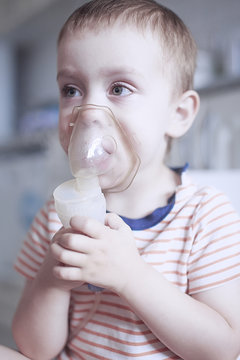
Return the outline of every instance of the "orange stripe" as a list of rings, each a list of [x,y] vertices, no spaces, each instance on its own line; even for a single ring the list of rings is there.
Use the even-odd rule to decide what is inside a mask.
[[[175,209],[180,203],[181,207],[179,210],[181,211],[182,209],[182,204],[184,204],[185,202],[184,209],[187,207],[191,208],[193,208],[191,207],[196,208],[195,202],[194,204],[186,204],[186,203],[189,199],[189,194],[188,194],[185,196],[179,199],[178,200],[179,195],[178,193],[176,198],[175,205]],[[178,210],[177,213],[179,212]]]
[[[85,318],[86,314],[82,314],[85,316],[81,316],[78,318],[72,319],[72,318],[71,316],[70,323],[70,328],[73,329],[77,329],[79,327],[79,323]]]
[[[156,230],[148,229],[146,231],[154,232],[156,234],[160,234],[164,232],[169,232],[182,230],[184,231],[188,231],[190,228],[190,226],[178,226],[180,227],[165,228],[157,230],[156,228]],[[169,222],[170,223],[173,221]]]
[[[193,218],[193,214],[187,215],[179,215],[177,214],[180,212],[175,212],[175,215],[178,215],[177,217],[177,220],[181,219],[182,220],[191,220]],[[166,224],[166,225],[172,222],[174,220],[170,219],[172,220],[163,220],[162,219],[161,224]]]
[[[174,253],[183,254],[189,254],[191,250],[189,249],[190,250],[180,249],[168,249],[164,250],[160,250],[144,251],[143,254],[145,255],[150,254],[154,254],[152,255],[157,254],[155,255],[161,254],[165,254],[166,252],[170,253],[170,252]]]
[[[22,253],[24,255],[30,260],[34,263],[39,266],[41,265],[41,262],[40,262],[35,259],[30,255],[23,249],[19,252]]]
[[[153,266],[161,266],[165,264],[176,264],[184,266],[186,266],[187,262],[184,262],[180,260],[176,260],[173,259],[169,260],[161,262],[157,262],[147,261],[147,263]]]
[[[223,213],[220,215],[214,218],[209,221],[208,222],[209,225],[211,223],[217,221],[220,219],[225,217],[229,215],[235,215],[235,212],[234,211],[230,211],[226,213]],[[200,222],[202,219],[199,219],[196,223]],[[207,216],[208,215],[201,217],[203,218]]]
[[[209,204],[209,202],[211,202],[217,198],[220,197],[224,196],[223,195],[222,193],[218,193],[216,194],[204,202],[201,202],[200,205],[201,208],[204,207],[204,206]]]
[[[239,242],[237,242],[232,244],[231,244],[227,246],[222,247],[207,253],[202,255],[195,260],[191,262],[189,262],[189,265],[191,265],[196,262],[200,260],[200,259],[211,255],[217,253],[235,246],[239,246]],[[215,243],[224,239],[232,236],[238,234],[238,232],[235,233],[226,235],[211,242],[211,244]],[[193,256],[199,252],[201,252],[209,247],[209,244],[207,244],[207,245],[200,249],[194,252],[192,252],[192,256]]]
[[[101,301],[101,304],[106,305],[112,307],[117,307],[115,308],[121,309],[132,312],[130,308],[130,307],[120,304],[106,301]]]
[[[47,201],[47,206],[49,206],[54,205],[54,201],[53,197]]]
[[[111,296],[114,298],[118,298],[119,300],[119,296],[115,293],[111,292],[107,290],[104,290],[103,293],[104,295]]]
[[[153,239],[155,238],[146,239],[142,239],[138,238],[138,240],[135,236],[135,240],[137,240],[144,241],[148,243],[153,242],[154,244],[154,245],[158,243],[168,243],[174,241],[178,241],[186,243],[188,241],[192,241],[192,238],[190,236],[174,237],[170,236],[172,237],[167,238]]]
[[[203,220],[205,218],[221,207],[227,205],[229,205],[229,202],[223,202],[225,203],[221,203],[212,208],[207,212],[200,218],[198,219],[194,225],[194,227],[196,223],[197,224]],[[221,216],[223,215],[219,216],[219,218],[223,217]],[[210,223],[214,220],[212,220],[208,223]],[[218,219],[217,217],[216,219]]]
[[[184,283],[174,281],[170,281],[171,283],[178,287],[180,287],[187,288],[188,284],[188,283],[187,279]]]
[[[48,233],[48,227],[37,217],[36,219],[35,217],[35,222],[46,232]]]
[[[84,296],[90,296],[94,298],[94,293],[92,291],[88,290],[79,290],[73,289],[73,293],[77,295]]]
[[[73,310],[72,320],[77,321],[80,319],[78,318],[77,318],[74,316],[76,312],[76,314],[77,314],[85,312],[89,312],[90,310],[89,308],[81,309],[75,309],[75,306]]]
[[[103,311],[98,310],[97,312],[96,310],[96,314],[109,317],[112,318],[129,323],[131,323],[137,325],[142,325],[144,324],[143,321],[139,320],[130,319],[130,318],[122,316],[115,314],[110,313]]]
[[[195,242],[196,244],[201,241],[205,238],[208,237],[213,234],[227,227],[234,225],[238,223],[238,219],[237,221],[234,221],[230,223],[225,224],[216,228],[205,234],[204,235],[204,236],[199,239]],[[240,234],[240,231],[238,231],[233,234]],[[198,233],[195,235],[198,236]]]
[[[115,326],[104,322],[91,319],[89,322],[94,324],[97,325],[102,326],[106,328],[108,328],[124,333],[132,335],[139,336],[151,334],[151,331],[148,329],[144,331],[138,331],[130,330],[123,328],[119,326]]]
[[[230,237],[237,235],[240,235],[240,233],[238,230],[234,232],[229,234],[229,233],[220,237],[216,238],[213,238],[215,239],[210,241],[212,242],[210,242],[206,245],[198,250],[197,250],[194,252],[192,252],[193,255],[197,254],[197,253],[202,251],[203,250],[207,248],[211,245],[221,241],[222,240],[227,238]],[[194,243],[197,244],[206,237],[207,237],[207,235],[203,235],[205,236],[203,237]],[[213,232],[214,234],[214,231]]]
[[[213,261],[209,263],[195,268],[189,272],[191,274],[195,272],[211,266],[224,261],[235,257],[240,255],[240,252],[238,252],[231,255],[227,256],[219,259],[215,261]]]
[[[225,272],[229,270],[240,266],[240,263],[236,263],[238,264],[234,264],[230,266],[223,268],[222,268],[219,270],[213,271],[215,272],[210,272],[207,274],[202,275],[191,279],[192,283],[193,282],[197,280],[205,278],[221,273]]]
[[[175,216],[179,214],[180,212],[185,211],[187,210],[185,209],[194,209],[198,206],[199,202],[198,203],[197,199],[191,199],[195,201],[194,203],[185,203],[184,207],[181,207],[175,211],[171,211],[171,215],[172,214]],[[177,205],[182,203],[183,201],[184,200],[180,200],[175,203],[176,205],[177,203]],[[185,197],[184,201],[188,201],[189,200],[189,196]]]
[[[32,243],[28,243],[26,240],[24,243],[26,247],[27,247],[33,252],[40,257],[43,258],[45,257],[45,254],[43,254],[38,251],[30,244]]]
[[[159,342],[160,341],[156,338],[151,339],[153,340],[147,340],[143,342],[135,342],[131,341],[123,340],[118,337],[118,338],[98,332],[85,328],[81,331],[92,335],[107,339],[112,341],[130,346],[144,346],[154,344]],[[79,336],[76,337],[79,338]]]
[[[203,192],[197,192],[192,195],[195,196],[194,202],[195,200],[196,202],[192,204],[188,204],[188,203],[184,205],[184,209],[189,208],[196,208],[197,205],[199,205],[199,197],[201,198],[209,195],[210,194],[206,191],[201,191]],[[180,204],[186,201],[187,200],[189,200],[189,194],[187,194],[184,198],[176,199],[178,200],[174,203],[178,205],[180,202]],[[205,205],[210,201],[211,201],[217,197],[224,195],[220,193],[219,193],[215,195],[215,196],[204,202],[200,202],[201,205]],[[189,185],[184,188],[186,189],[195,185]],[[179,191],[177,194],[177,198],[180,193]]]
[[[27,263],[22,259],[19,257],[17,257],[18,262],[25,266],[26,267],[30,270],[34,272],[35,273],[39,272],[37,271],[39,270],[33,267]]]
[[[71,344],[71,348],[76,349],[74,350],[80,351],[87,355],[91,356],[96,359],[101,360],[112,360],[112,357],[111,359],[104,356],[104,357],[101,356],[95,353],[93,353],[78,347],[74,344]],[[79,355],[78,353],[75,354]]]
[[[213,287],[219,285],[224,284],[229,281],[239,278],[240,278],[240,274],[236,274],[232,276],[224,279],[201,286],[196,287],[192,289],[190,289],[189,294],[193,294],[193,293],[204,289],[204,290],[210,287]]]
[[[171,275],[175,275],[180,276],[185,278],[186,277],[186,273],[183,273],[179,271],[163,271],[163,274],[167,275],[167,274]]]
[[[49,208],[48,212],[50,216],[51,213],[55,215],[56,215],[56,211],[55,208]],[[49,220],[50,220],[50,219],[49,218]]]
[[[180,204],[178,203],[186,202],[187,199],[189,199],[189,189],[191,192],[191,188],[195,188],[196,186],[193,184],[189,184],[180,188],[178,188],[176,195],[176,199],[175,204]],[[208,194],[205,190],[204,192],[199,193],[195,193],[194,195],[200,197],[204,196]],[[185,196],[184,192],[187,192],[186,196]]]
[[[156,234],[161,234],[163,232],[170,231],[174,231],[183,230],[185,231],[190,229],[190,226],[182,226],[184,227],[178,226],[180,227],[165,228],[165,227],[161,229],[157,230],[159,229],[147,229],[144,231],[148,232],[152,232]],[[167,223],[172,223],[172,221],[170,221]]]
[[[25,272],[19,267],[17,267],[19,266],[15,264],[14,267],[14,269],[24,276],[25,277],[29,279],[29,280],[33,280],[34,278],[34,277]]]
[[[47,250],[47,248],[41,243],[40,243],[34,239],[34,238],[30,232],[28,235],[28,236],[32,243],[33,243],[44,251],[45,254]]]
[[[189,189],[190,188],[194,187],[196,186],[192,183],[185,185],[180,185],[180,187],[178,189],[178,193],[184,192],[185,191]]]
[[[49,219],[48,218],[48,214],[43,208],[42,210],[41,208],[40,213],[45,219],[46,220],[48,221]]]
[[[134,235],[134,239],[137,241],[149,242],[154,241],[154,238],[139,238],[135,236]]]
[[[50,244],[50,240],[46,237],[41,234],[36,227],[32,226],[31,231],[32,229],[32,232],[36,234],[42,241],[48,245]]]
[[[52,219],[50,219],[47,221],[51,224],[57,224],[62,226],[62,224],[60,220]]]
[[[186,191],[188,189],[190,189],[188,188],[193,186],[193,184],[188,184],[190,185],[186,184],[188,185],[180,185],[178,188],[178,193],[180,194],[182,192]]]
[[[82,305],[93,304],[94,302],[94,300],[84,301],[77,300],[73,299],[74,305]]]
[[[111,352],[114,353],[129,357],[141,357],[161,353],[169,350],[164,347],[164,348],[157,349],[136,354],[131,353],[127,352],[117,349],[112,348],[108,346],[90,341],[79,337],[78,339],[82,342],[89,345],[95,347],[93,348],[98,348],[106,350]],[[74,343],[74,347],[75,347],[82,350],[82,348],[78,348]]]
[[[39,218],[35,218],[35,222],[43,229],[44,229],[44,230],[47,234],[51,235],[56,233],[56,231],[54,230],[49,229],[44,223],[43,224]]]

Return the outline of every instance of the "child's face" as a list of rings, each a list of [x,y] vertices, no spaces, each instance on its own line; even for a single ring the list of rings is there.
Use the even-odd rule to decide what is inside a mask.
[[[116,25],[102,30],[97,33],[90,30],[67,35],[60,42],[58,53],[58,81],[60,92],[60,112],[59,127],[60,141],[63,148],[67,153],[71,131],[70,124],[73,107],[85,104],[92,104],[109,107],[125,130],[134,141],[134,145],[141,161],[140,170],[162,166],[166,145],[166,137],[168,129],[168,124],[172,114],[173,105],[171,88],[169,78],[163,74],[163,67],[159,42],[155,40],[149,30],[141,34],[135,27]]]

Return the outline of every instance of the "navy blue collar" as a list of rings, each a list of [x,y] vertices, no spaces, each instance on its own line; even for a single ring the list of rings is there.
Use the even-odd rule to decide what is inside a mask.
[[[132,230],[143,230],[148,229],[156,225],[164,219],[169,213],[172,209],[175,203],[175,194],[174,194],[169,198],[168,203],[166,206],[160,207],[155,210],[150,214],[142,218],[137,219],[133,219],[122,216],[121,217],[125,223],[129,225]]]
[[[129,218],[122,216],[121,217],[125,223],[129,225],[132,230],[139,230],[137,231],[148,229],[158,224],[159,223],[169,214],[173,207],[175,203],[175,193],[168,199],[168,203],[166,206],[160,207],[155,210],[150,214],[142,218],[136,219]],[[172,171],[173,170],[180,175],[187,170],[188,166],[188,162],[185,166],[177,168],[172,168]]]

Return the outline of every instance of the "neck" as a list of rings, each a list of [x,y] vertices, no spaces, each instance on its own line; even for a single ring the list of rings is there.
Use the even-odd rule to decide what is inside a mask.
[[[180,183],[180,179],[178,175],[167,167],[164,165],[154,172],[148,172],[147,174],[143,174],[139,171],[132,184],[124,191],[117,193],[105,193],[108,211],[114,212],[120,215],[131,218],[139,218],[148,215],[158,207],[166,205],[169,198],[176,190],[176,186]]]

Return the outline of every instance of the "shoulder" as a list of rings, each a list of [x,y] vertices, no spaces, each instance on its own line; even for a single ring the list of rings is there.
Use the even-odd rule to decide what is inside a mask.
[[[62,225],[58,217],[54,206],[54,202],[52,198],[46,202],[44,206],[40,209],[36,215],[28,232],[27,237],[27,241],[33,245],[41,248],[44,253],[46,251],[52,239],[55,234],[62,226]]]
[[[212,211],[216,212],[220,211],[221,212],[224,208],[228,208],[230,212],[237,214],[235,210],[232,205],[230,200],[226,194],[213,186],[199,184],[195,181],[193,181],[191,177],[187,172],[182,175],[182,181],[181,185],[177,188],[176,195],[176,201],[179,205],[179,207],[191,207],[193,212],[200,215],[206,212],[210,214]]]
[[[35,228],[42,232],[44,232],[49,239],[51,239],[52,235],[53,234],[54,234],[60,229],[62,225],[59,219],[55,209],[54,202],[53,198],[50,198],[45,204],[38,212],[35,217],[32,225],[30,229],[30,232]]]
[[[240,250],[240,218],[226,194],[212,186],[201,186],[194,184],[194,189],[185,206],[192,209],[190,226],[192,245],[188,260],[188,277],[189,287],[188,292],[191,294],[207,290],[224,284],[232,280],[240,277],[240,262],[239,258]]]
[[[50,245],[52,239],[55,234],[62,226],[60,220],[59,220],[54,207],[54,203],[51,198],[37,213],[24,241],[19,252],[16,262],[14,266],[16,270],[27,278],[32,279],[35,277],[44,259],[46,253]]]

